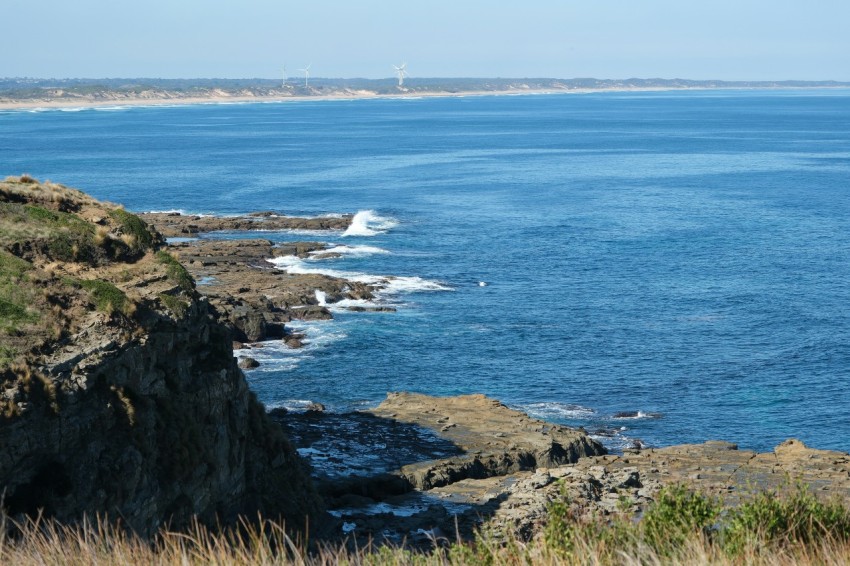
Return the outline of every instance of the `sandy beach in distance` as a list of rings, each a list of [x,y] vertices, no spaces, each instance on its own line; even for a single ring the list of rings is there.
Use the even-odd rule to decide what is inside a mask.
[[[554,90],[543,90],[470,91],[454,92],[416,92],[392,94],[378,94],[370,91],[342,92],[331,94],[279,96],[235,96],[217,95],[202,97],[145,98],[129,97],[118,97],[106,100],[78,99],[0,100],[0,110],[19,110],[42,108],[82,108],[124,106],[162,106],[204,104],[241,103],[278,103],[304,101],[374,99],[385,98],[461,97],[466,96],[533,94],[563,94],[592,92],[596,89]]]
[[[21,110],[44,109],[111,107],[122,106],[163,106],[205,104],[250,103],[278,103],[307,101],[412,98],[518,95],[586,94],[602,92],[650,92],[712,90],[729,90],[722,87],[632,87],[630,88],[536,89],[522,89],[479,91],[437,92],[421,92],[417,91],[394,94],[377,93],[370,91],[341,91],[330,94],[278,96],[253,96],[217,94],[199,97],[195,96],[151,97],[124,97],[116,94],[115,98],[94,100],[90,98],[68,99],[37,99],[20,100],[0,99],[0,110]],[[774,90],[782,87],[774,87],[767,90]]]

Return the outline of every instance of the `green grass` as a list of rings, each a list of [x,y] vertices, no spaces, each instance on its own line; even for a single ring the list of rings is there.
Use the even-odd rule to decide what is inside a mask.
[[[170,295],[166,293],[159,294],[160,299],[173,314],[178,318],[183,318],[188,308],[187,302],[174,295]]]
[[[8,334],[18,332],[21,326],[38,320],[40,315],[27,306],[32,304],[34,290],[29,283],[27,272],[33,268],[29,263],[5,251],[0,250],[0,331]]]
[[[3,345],[0,345],[0,368],[6,367],[15,360],[19,353],[15,348]]]
[[[825,501],[817,498],[805,485],[797,484],[791,492],[781,495],[770,492],[761,492],[731,512],[723,527],[722,533],[724,546],[731,554],[737,554],[753,546],[763,547],[816,544],[826,540],[831,540],[846,543],[850,542],[850,510],[843,502],[836,500]]]
[[[620,555],[638,555],[643,547],[664,562],[690,562],[688,555],[698,548],[710,555],[734,562],[749,563],[754,556],[777,556],[815,553],[823,545],[838,545],[846,548],[850,543],[850,510],[844,501],[819,499],[805,487],[800,485],[780,492],[759,492],[737,506],[725,507],[719,499],[708,497],[680,485],[662,488],[640,521],[634,521],[630,515],[584,519],[566,498],[553,502],[549,510],[549,521],[543,535],[548,549],[568,562],[578,561],[590,549],[601,564],[617,563]]]
[[[156,253],[156,259],[167,268],[167,275],[170,280],[183,290],[190,291],[194,288],[194,282],[191,276],[188,272],[176,258],[166,251],[162,250]]]
[[[101,280],[76,280],[66,279],[66,283],[70,283],[88,291],[91,298],[97,310],[111,315],[118,312],[128,316],[132,315],[134,309],[132,304],[127,297],[125,293],[109,282]]]
[[[0,244],[7,247],[13,244],[27,241],[46,242],[44,250],[52,259],[64,261],[79,261],[94,262],[103,254],[94,243],[95,229],[93,225],[70,213],[53,211],[39,206],[2,202],[0,206]]]
[[[131,242],[130,247],[137,252],[144,252],[150,249],[154,245],[155,241],[154,235],[145,222],[137,216],[119,208],[110,211],[110,215],[121,227],[122,232],[130,237]]]

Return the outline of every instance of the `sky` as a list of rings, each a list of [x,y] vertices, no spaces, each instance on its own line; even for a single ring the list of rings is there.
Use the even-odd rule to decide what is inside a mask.
[[[313,77],[382,78],[394,76],[392,65],[406,62],[411,77],[673,78],[735,80],[850,80],[850,0],[521,0],[311,0],[0,0],[0,14],[5,24],[0,35],[0,77],[77,78],[132,77],[179,78],[278,78],[284,64],[290,76],[309,63]]]

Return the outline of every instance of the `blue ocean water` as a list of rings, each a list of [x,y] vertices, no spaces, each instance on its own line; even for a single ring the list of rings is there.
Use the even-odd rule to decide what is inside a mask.
[[[372,210],[372,236],[332,234],[321,239],[354,248],[341,259],[289,263],[288,268],[344,272],[352,276],[401,275],[384,299],[400,306],[397,313],[337,312],[334,322],[304,324],[312,345],[298,352],[269,346],[258,353],[263,365],[248,378],[266,404],[295,406],[310,399],[338,409],[374,404],[392,389],[440,394],[482,392],[540,416],[614,435],[606,440],[613,448],[638,438],[652,446],[724,438],[748,448],[768,449],[794,436],[820,448],[850,449],[850,90],[796,91],[725,91],[323,101],[0,113],[0,173],[52,179],[137,210],[168,210],[226,214],[269,209],[289,214],[321,214]],[[315,234],[265,233],[278,241],[316,238]],[[616,413],[632,411],[639,418],[615,418]]]

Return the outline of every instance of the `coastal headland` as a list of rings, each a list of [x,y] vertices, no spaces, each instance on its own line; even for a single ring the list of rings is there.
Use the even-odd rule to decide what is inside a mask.
[[[538,420],[484,396],[436,397],[413,393],[391,393],[375,408],[347,413],[330,413],[317,403],[299,412],[275,409],[268,413],[253,395],[238,362],[247,368],[253,343],[282,340],[288,348],[303,347],[305,338],[287,327],[292,320],[332,318],[334,308],[373,309],[394,317],[392,308],[374,300],[392,278],[366,282],[276,268],[270,259],[342,253],[319,240],[274,245],[256,230],[309,230],[317,236],[348,230],[354,216],[293,218],[273,211],[228,218],[161,213],[136,215],[72,189],[22,176],[0,181],[0,308],[3,314],[0,372],[4,385],[0,415],[0,485],[5,493],[4,510],[13,517],[44,515],[67,523],[88,515],[105,513],[147,537],[165,524],[180,530],[197,518],[210,525],[253,516],[282,517],[296,530],[308,520],[315,535],[333,539],[370,540],[426,546],[441,538],[471,537],[482,524],[527,539],[540,533],[551,502],[567,496],[577,514],[606,514],[625,510],[639,517],[664,486],[684,484],[734,503],[745,499],[751,489],[784,489],[797,480],[809,485],[817,496],[850,499],[850,454],[816,450],[792,439],[763,454],[720,441],[655,448],[637,446],[612,455],[585,431]],[[215,236],[222,230],[231,232],[227,240]]]
[[[126,79],[0,79],[0,109],[52,109],[121,106],[144,106],[219,103],[273,102],[386,98],[404,98],[536,94],[583,94],[595,92],[627,92],[679,90],[828,88],[848,88],[850,83],[832,81],[733,81],[670,79],[520,78],[409,78],[402,87],[391,79],[334,79],[312,78],[309,86],[294,78],[287,82],[265,79],[167,79],[135,78]]]

